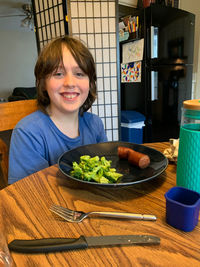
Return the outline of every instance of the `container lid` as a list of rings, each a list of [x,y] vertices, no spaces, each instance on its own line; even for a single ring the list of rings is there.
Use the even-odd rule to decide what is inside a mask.
[[[200,99],[194,99],[190,100],[187,100],[183,102],[183,107],[187,109],[196,110],[200,110]]]
[[[145,119],[146,119],[144,115],[138,112],[134,111],[127,110],[129,111],[121,111],[121,122],[127,123],[131,123],[136,122],[145,121]]]

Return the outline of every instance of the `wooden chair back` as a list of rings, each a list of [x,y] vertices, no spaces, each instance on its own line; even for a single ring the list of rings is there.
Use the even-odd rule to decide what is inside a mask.
[[[14,129],[15,125],[24,117],[28,115],[37,110],[37,101],[35,100],[19,100],[21,101],[17,101],[0,103],[0,132]],[[8,183],[8,147],[6,143],[2,140],[0,138],[0,188],[5,187]]]

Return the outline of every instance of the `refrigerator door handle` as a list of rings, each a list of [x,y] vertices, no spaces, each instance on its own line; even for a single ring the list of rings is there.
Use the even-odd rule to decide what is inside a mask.
[[[151,71],[151,101],[154,101],[158,99],[158,72],[156,71]]]
[[[151,59],[158,58],[158,27],[153,26],[152,25],[150,29],[150,33],[151,37],[150,35],[151,49]]]

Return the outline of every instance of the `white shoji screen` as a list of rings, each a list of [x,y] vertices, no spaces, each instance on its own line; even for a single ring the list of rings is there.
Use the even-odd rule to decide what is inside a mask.
[[[109,141],[115,141],[119,140],[119,131],[118,108],[118,93],[117,70],[117,57],[116,22],[116,7],[117,1],[107,0],[77,0],[71,0],[66,2],[68,2],[69,28],[70,34],[79,38],[83,41],[90,50],[96,63],[98,97],[91,109],[92,112],[100,116],[104,124]]]
[[[41,48],[53,38],[65,35],[68,31],[66,33],[66,27],[65,16],[66,12],[65,8],[67,6],[63,4],[63,0],[34,0],[32,1],[33,5],[33,9],[35,14],[35,27],[36,31],[37,41],[38,50],[40,51]]]

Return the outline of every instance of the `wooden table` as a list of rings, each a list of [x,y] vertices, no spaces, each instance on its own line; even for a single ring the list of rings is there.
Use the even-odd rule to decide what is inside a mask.
[[[7,186],[8,170],[8,148],[5,142],[0,138],[0,190],[5,187]]]
[[[57,237],[78,237],[81,235],[89,236],[110,235],[149,234],[161,237],[161,245],[145,246],[129,246],[102,248],[92,248],[85,250],[79,250],[59,253],[39,254],[23,254],[10,252],[17,266],[56,266],[159,266],[200,266],[200,224],[191,232],[185,233],[170,226],[166,223],[165,216],[165,202],[164,193],[168,191],[171,187],[175,186],[176,172],[176,165],[170,163],[166,171],[158,177],[150,181],[136,185],[130,188],[112,189],[105,189],[95,188],[92,190],[70,188],[64,176],[58,169],[57,165],[50,167],[32,175],[0,191],[1,209],[2,217],[1,222],[4,222],[4,231],[9,243],[12,239],[27,239]],[[116,219],[94,218],[89,218],[80,223],[69,223],[59,218],[50,212],[49,208],[53,203],[65,206],[71,209],[82,210],[86,212],[93,211],[121,211],[138,213],[155,214],[157,217],[157,221],[132,221]],[[156,143],[147,145],[162,152],[170,145],[168,143]]]

